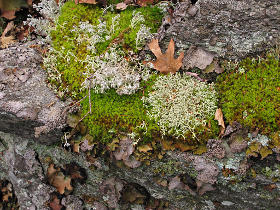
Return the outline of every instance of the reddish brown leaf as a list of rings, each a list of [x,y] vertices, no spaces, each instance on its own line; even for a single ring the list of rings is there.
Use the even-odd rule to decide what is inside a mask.
[[[60,205],[60,200],[55,196],[49,204],[50,208],[53,210],[62,210],[60,209],[64,206]]]
[[[158,39],[153,39],[149,45],[148,45],[150,49],[154,54],[157,58],[157,60],[155,61],[150,61],[150,63],[152,63],[154,68],[162,73],[166,74],[171,73],[176,73],[176,71],[178,71],[182,65],[182,60],[184,56],[184,54],[182,51],[177,59],[174,58],[174,53],[175,45],[173,40],[171,39],[169,43],[168,48],[164,54],[162,53],[158,43]]]

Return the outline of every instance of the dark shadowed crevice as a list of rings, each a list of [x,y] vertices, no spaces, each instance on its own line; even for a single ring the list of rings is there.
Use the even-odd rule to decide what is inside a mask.
[[[191,4],[193,4],[193,5],[199,0],[191,0]]]

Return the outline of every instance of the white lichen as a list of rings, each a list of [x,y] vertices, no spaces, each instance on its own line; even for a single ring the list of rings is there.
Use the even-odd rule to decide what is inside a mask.
[[[58,5],[55,0],[43,0],[37,4],[33,4],[34,9],[39,12],[42,17],[36,18],[35,18],[30,15],[29,14],[28,19],[23,23],[33,27],[35,32],[39,35],[43,36],[44,37],[43,41],[48,43],[51,42],[50,36],[50,32],[55,28],[55,24],[58,17],[59,17],[61,6],[63,5],[64,1],[59,1]]]
[[[111,88],[116,89],[116,92],[121,95],[124,94],[133,94],[139,89],[141,77],[137,70],[137,66],[131,66],[127,60],[123,58],[122,51],[118,50],[116,47],[112,46],[109,51],[104,54],[100,56],[90,57],[90,55],[87,59],[88,64],[87,67],[87,71],[85,74],[87,79],[83,82],[82,87],[85,88],[91,88],[94,92],[99,93],[103,93],[107,90]]]
[[[143,97],[142,99],[145,105],[151,111],[148,111],[148,116],[157,121],[163,135],[171,134],[177,137],[183,136],[190,131],[196,138],[195,129],[200,126],[205,126],[210,117],[214,115],[217,108],[217,95],[213,84],[207,84],[199,81],[185,74],[183,76],[177,73],[173,75],[160,76],[156,81],[151,92],[147,97]]]
[[[248,133],[248,139],[249,137],[248,145],[252,144],[253,142],[257,142],[261,143],[262,146],[268,146],[268,143],[271,141],[267,136],[259,134],[255,137],[254,136],[253,138],[251,133]]]

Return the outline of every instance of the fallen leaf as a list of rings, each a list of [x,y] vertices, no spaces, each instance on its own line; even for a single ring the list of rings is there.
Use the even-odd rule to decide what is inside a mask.
[[[116,5],[116,9],[119,10],[125,10],[126,9],[128,5],[126,3],[122,2],[117,4]]]
[[[140,146],[139,145],[138,149],[140,152],[144,152],[145,153],[151,150],[153,150],[153,148],[148,144]]]
[[[206,152],[207,152],[207,148],[206,145],[200,144],[202,145],[197,146],[199,147],[193,150],[193,154],[200,155]]]
[[[260,150],[261,160],[262,160],[268,156],[269,155],[273,153],[272,150],[267,147],[262,147]]]
[[[15,14],[16,10],[5,10],[1,11],[1,17],[3,17],[9,20],[11,20],[15,18],[16,17]]]
[[[74,143],[73,147],[73,151],[77,153],[79,153],[79,147],[80,149],[79,143]]]
[[[49,180],[52,186],[56,187],[57,191],[61,194],[64,194],[65,190],[65,188],[70,191],[74,190],[73,189],[71,185],[71,178],[67,177],[66,178],[62,172],[59,172],[56,174]]]
[[[27,0],[27,3],[30,7],[32,5],[32,1],[34,0]]]
[[[75,0],[75,1],[76,4],[81,3],[92,4],[96,4],[99,3],[95,0]]]
[[[14,37],[12,36],[4,37],[6,36],[2,37],[1,38],[1,48],[6,48],[11,44],[15,42]]]
[[[67,177],[66,178],[62,172],[60,172],[60,169],[56,169],[54,168],[54,164],[50,164],[49,168],[47,170],[47,174],[48,180],[51,185],[55,187],[60,194],[64,194],[65,190],[65,188],[70,191],[74,190],[73,189],[71,185],[71,178]]]
[[[162,140],[161,143],[164,150],[171,150],[171,151],[175,150],[175,146],[174,146],[172,141]]]
[[[270,184],[263,187],[265,188],[265,189],[271,192],[273,189],[277,188],[276,184]]]
[[[53,210],[62,210],[60,209],[64,206],[60,205],[60,200],[55,196],[49,204],[50,208]]]
[[[119,140],[118,139],[114,139],[109,145],[108,143],[108,146],[110,150],[111,151],[115,151],[115,150],[119,145]]]
[[[154,4],[155,3],[159,1],[156,0],[136,0],[136,4],[142,7],[144,7],[148,5]]]
[[[179,142],[175,144],[175,146],[176,148],[181,150],[183,152],[192,150],[196,147],[194,146],[193,146]]]
[[[159,71],[164,74],[172,73],[176,73],[180,68],[182,65],[182,61],[184,57],[184,52],[181,52],[178,58],[176,60],[174,57],[174,51],[175,45],[173,39],[171,39],[169,43],[168,48],[164,54],[162,53],[160,48],[159,46],[158,39],[153,39],[148,45],[150,49],[156,57],[158,59],[155,61],[143,62],[145,63],[149,63],[149,62],[153,64],[153,68]]]
[[[221,108],[220,108],[216,110],[215,116],[215,120],[217,120],[219,125],[222,126],[222,131],[221,129],[220,135],[221,135],[223,134],[225,130],[225,126],[223,118],[223,114]]]
[[[7,36],[6,38],[6,34],[14,28],[14,24],[12,20],[11,22],[8,23],[0,38],[1,43],[1,47],[4,48],[8,47],[8,45],[14,43],[15,41],[14,42],[14,38],[11,34],[11,36]]]

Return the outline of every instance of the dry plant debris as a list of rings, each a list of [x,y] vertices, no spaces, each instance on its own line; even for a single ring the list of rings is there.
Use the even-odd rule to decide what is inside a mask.
[[[75,0],[75,1],[76,4],[81,3],[92,4],[96,4],[99,3],[95,0]]]
[[[54,195],[50,203],[49,204],[50,208],[53,210],[62,210],[60,209],[64,206],[60,205],[60,200],[56,197],[58,196]]]
[[[157,59],[156,61],[152,61],[146,62],[144,63],[151,63],[153,64],[153,68],[159,71],[164,74],[173,73],[173,74],[177,72],[181,67],[182,65],[182,61],[184,57],[184,52],[181,52],[178,58],[176,59],[175,60],[174,55],[175,45],[173,39],[171,39],[169,43],[168,48],[164,54],[162,52],[159,46],[158,39],[153,39],[148,45],[150,49],[156,57]]]
[[[221,135],[223,135],[225,130],[225,126],[223,118],[223,114],[221,108],[220,108],[216,110],[215,116],[215,120],[217,120],[219,125],[223,127],[222,128],[220,134]]]
[[[48,167],[47,174],[48,180],[51,185],[55,187],[60,194],[64,194],[65,190],[65,188],[70,191],[74,190],[73,189],[71,185],[71,178],[67,177],[65,177],[63,173],[59,170],[61,169],[56,169],[54,168],[54,164],[50,164],[49,169]]]
[[[14,28],[14,24],[12,20],[11,22],[8,23],[5,29],[0,38],[1,44],[1,48],[7,48],[9,44],[11,44],[15,42],[14,40],[14,36],[10,35],[11,36],[6,36],[6,34]]]

